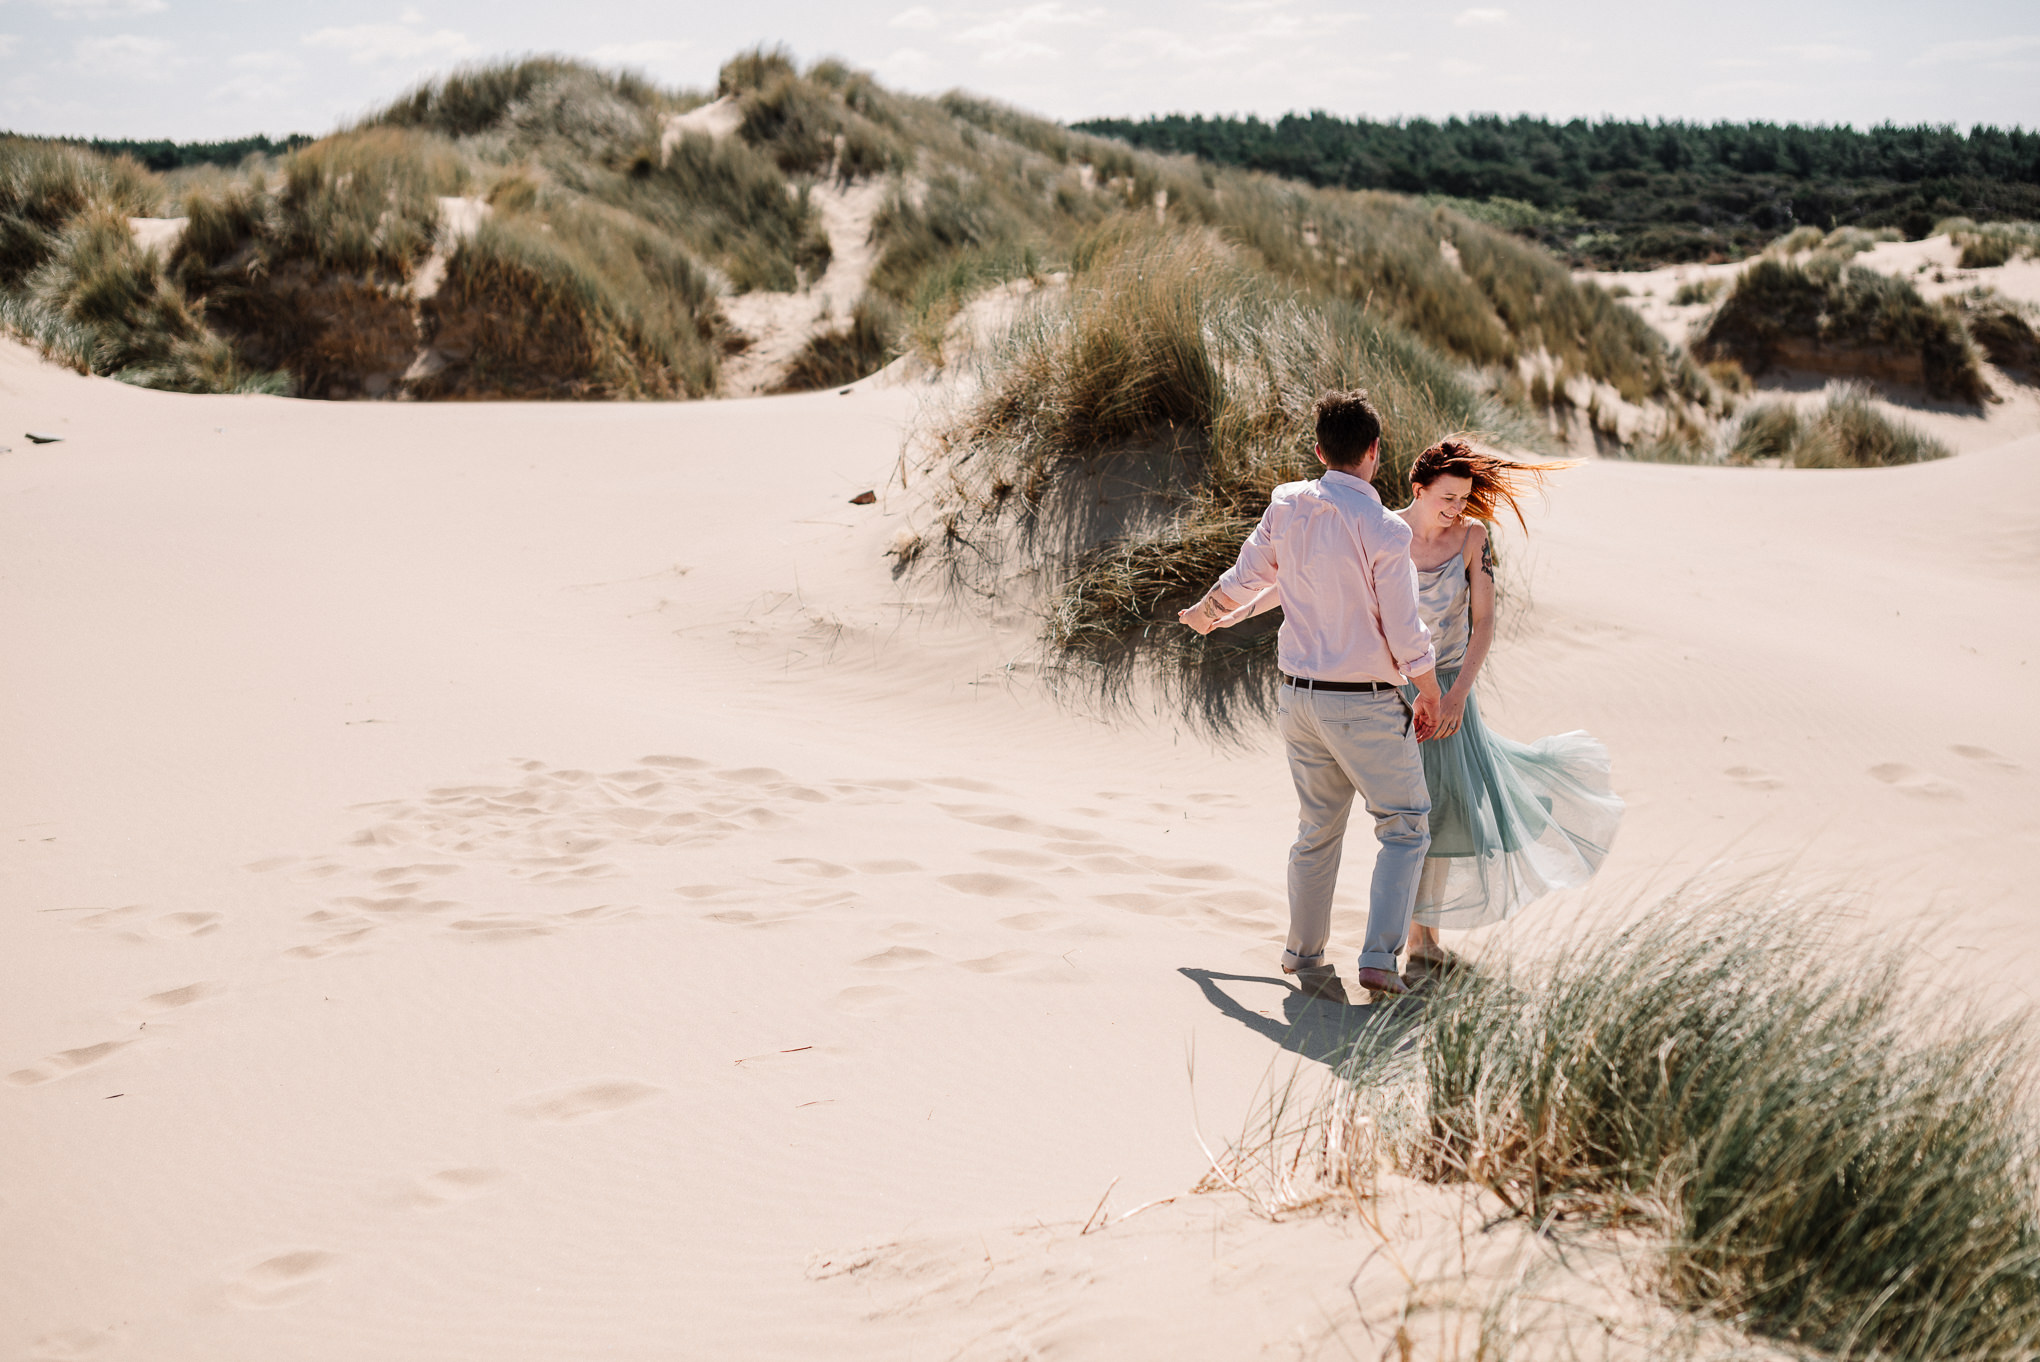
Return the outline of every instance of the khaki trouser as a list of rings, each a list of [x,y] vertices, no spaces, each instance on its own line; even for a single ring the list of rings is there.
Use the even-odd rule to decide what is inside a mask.
[[[1340,692],[1300,689],[1286,684],[1280,687],[1279,723],[1299,801],[1299,833],[1288,859],[1288,888],[1291,922],[1282,964],[1288,971],[1323,963],[1344,835],[1356,794],[1366,802],[1380,846],[1373,869],[1368,924],[1357,968],[1394,971],[1406,943],[1418,881],[1429,844],[1429,798],[1409,706],[1398,691]]]

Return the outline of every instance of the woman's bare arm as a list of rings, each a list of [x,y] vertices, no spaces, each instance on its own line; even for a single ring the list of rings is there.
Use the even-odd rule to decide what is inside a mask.
[[[1450,692],[1445,696],[1439,725],[1433,736],[1443,737],[1457,731],[1462,722],[1467,698],[1471,696],[1477,675],[1492,645],[1494,629],[1494,559],[1486,528],[1477,522],[1469,529],[1465,547],[1470,590],[1469,639],[1459,673]]]

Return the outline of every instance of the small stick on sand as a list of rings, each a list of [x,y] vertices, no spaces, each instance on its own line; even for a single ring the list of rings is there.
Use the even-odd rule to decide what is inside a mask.
[[[1099,1215],[1102,1211],[1111,1192],[1121,1178],[1116,1175],[1101,1197],[1099,1202],[1080,1230],[1080,1237],[1091,1232],[1093,1228],[1093,1222],[1098,1220]]]

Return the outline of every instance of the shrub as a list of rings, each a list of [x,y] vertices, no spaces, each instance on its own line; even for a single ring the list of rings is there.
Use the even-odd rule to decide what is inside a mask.
[[[2016,258],[2040,255],[2040,224],[2028,222],[1995,222],[1978,225],[1964,220],[1945,226],[1951,226],[1950,237],[1960,251],[1960,268],[1971,269],[2001,266]]]
[[[1955,300],[1971,338],[1992,362],[2002,369],[2034,379],[2040,379],[2040,341],[2024,307],[1992,290],[1979,288],[1958,296]]]
[[[1407,469],[1424,446],[1447,431],[1483,428],[1533,440],[1531,429],[1467,385],[1451,365],[1409,334],[1349,303],[1316,301],[1256,278],[1233,256],[1196,238],[1133,238],[1087,254],[1069,288],[1028,307],[983,368],[983,387],[944,436],[971,463],[966,502],[952,520],[952,563],[983,564],[990,550],[974,529],[1011,519],[1043,558],[1049,581],[1048,642],[1063,653],[1114,668],[1147,655],[1159,659],[1170,681],[1187,686],[1220,683],[1220,707],[1265,700],[1272,640],[1255,632],[1198,639],[1178,629],[1150,629],[1196,598],[1232,560],[1277,484],[1318,472],[1312,453],[1314,402],[1327,387],[1366,386],[1387,427],[1379,485],[1391,505],[1408,499]]]
[[[73,145],[16,137],[0,137],[0,289],[14,288],[56,249],[59,232],[68,221],[96,207],[126,215],[145,216],[155,212],[158,195],[147,172],[130,159],[105,157]]]
[[[1744,271],[1694,347],[1703,358],[1733,358],[1755,375],[1780,364],[1823,372],[1921,384],[1932,395],[1978,404],[1990,392],[1959,318],[1950,310],[1927,303],[1908,282],[1818,253],[1802,265],[1766,256]]]
[[[124,215],[103,206],[79,214],[59,232],[47,258],[27,277],[20,291],[0,301],[0,317],[51,357],[83,372],[104,374],[143,386],[193,392],[286,392],[289,382],[281,375],[246,371],[225,342],[205,328],[200,310],[189,303],[175,282],[166,277],[159,257],[138,247]]]
[[[2020,1027],[1982,1024],[1955,1008],[1924,1018],[1911,1003],[1916,953],[1866,951],[1802,903],[1752,890],[1711,900],[1673,898],[1626,930],[1573,944],[1537,970],[1466,970],[1395,1034],[1404,1060],[1369,1045],[1343,1067],[1351,1087],[1329,1116],[1330,1177],[1365,1189],[1379,1160],[1423,1178],[1479,1183],[1544,1232],[1564,1223],[1625,1226],[1656,1238],[1656,1281],[1670,1299],[1794,1344],[1853,1358],[2002,1358],[2031,1356],[2040,1344],[2040,1149],[2029,1123],[2030,1055]]]
[[[545,215],[512,213],[490,218],[449,260],[445,282],[425,307],[433,344],[455,362],[423,387],[424,396],[637,397],[705,396],[714,389],[718,351],[704,319],[711,311],[713,284],[675,242],[620,213],[597,206],[558,205]]]
[[[1825,234],[1818,228],[1810,226],[1800,226],[1773,242],[1767,249],[1767,253],[1786,257],[1818,249],[1825,240]]]
[[[1677,306],[1688,306],[1712,302],[1724,289],[1724,281],[1718,277],[1683,281],[1674,292],[1670,301]]]
[[[1789,403],[1759,403],[1743,413],[1727,440],[1730,461],[1743,464],[1777,458],[1786,466],[1802,468],[1871,468],[1913,463],[1950,457],[1951,449],[1906,423],[1887,417],[1874,406],[1869,391],[1857,383],[1837,383],[1830,386],[1823,406],[1807,415]]]
[[[617,140],[633,140],[645,131],[644,118],[664,102],[646,81],[628,72],[606,73],[569,59],[543,57],[469,67],[423,83],[364,121],[363,126],[391,126],[461,138],[492,132],[515,132],[527,139],[558,137],[585,146]]]

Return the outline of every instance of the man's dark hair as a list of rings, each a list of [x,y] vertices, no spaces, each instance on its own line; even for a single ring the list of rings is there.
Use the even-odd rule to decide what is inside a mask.
[[[1316,403],[1316,440],[1328,465],[1339,468],[1357,466],[1381,435],[1381,420],[1364,389],[1327,391]]]

